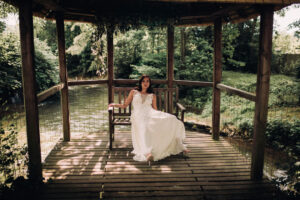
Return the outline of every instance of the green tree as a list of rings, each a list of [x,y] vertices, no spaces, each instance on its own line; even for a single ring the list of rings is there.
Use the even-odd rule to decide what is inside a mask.
[[[228,65],[228,69],[233,70],[240,69],[240,70],[249,72],[256,73],[257,69],[258,59],[258,53],[259,31],[259,26],[258,21],[259,20],[255,19],[254,20],[250,20],[242,23],[237,24],[237,28],[240,34],[239,35],[234,42],[237,44],[235,49],[234,50],[233,59],[239,62],[240,63],[240,68],[235,68],[239,65],[233,65],[232,68]]]
[[[106,74],[106,53],[105,46],[104,37],[99,38],[95,37],[96,31],[96,27],[91,25],[87,24],[74,23],[70,29],[70,34],[73,39],[72,43],[69,47],[67,50],[67,60],[68,74],[74,77],[79,75],[83,77],[85,76],[92,77],[90,76],[102,75],[102,76]],[[80,34],[72,35],[72,30]]]
[[[22,85],[21,62],[20,47],[19,36],[14,32],[6,32],[6,31],[0,34],[0,55],[1,53],[0,62],[0,76],[1,74],[0,85],[1,103],[6,101],[11,102],[22,99]],[[36,38],[35,41],[35,67],[37,86],[38,92],[45,90],[52,86],[58,82],[58,72],[57,59],[52,53],[50,49],[45,42],[41,41]]]
[[[5,29],[6,28],[5,23],[0,21],[0,33],[2,33]]]
[[[140,53],[140,58],[137,64],[132,63],[132,73],[129,78],[138,78],[142,74],[146,74],[150,76],[154,79],[164,79],[166,78],[167,50],[167,43],[166,29],[158,27],[159,28],[146,28],[139,31],[137,36],[132,38],[136,41],[132,49],[136,49],[135,53]],[[140,40],[142,36],[143,40]]]
[[[22,84],[21,75],[21,69],[20,62],[21,64],[20,55],[20,50],[18,41],[16,39],[16,35],[12,33],[1,33],[0,44],[0,77],[1,75],[0,84],[0,94],[2,98],[0,100],[1,106],[3,102],[7,101],[11,101],[10,97],[15,97],[16,95],[20,97],[21,97],[21,92],[22,92],[21,88]]]
[[[17,13],[17,8],[3,1],[0,1],[0,18],[5,18],[7,17],[9,13]]]
[[[114,48],[115,52],[115,58],[114,62],[115,68],[115,77],[118,78],[129,78],[130,74],[132,74],[133,68],[132,64],[133,65],[137,64],[141,61],[143,52],[145,51],[145,41],[146,33],[144,29],[139,29],[141,30],[133,30],[129,31],[124,34],[119,34],[116,40],[116,44]]]

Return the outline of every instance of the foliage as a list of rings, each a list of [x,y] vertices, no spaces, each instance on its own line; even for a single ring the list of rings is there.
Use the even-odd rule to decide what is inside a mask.
[[[10,13],[15,13],[17,12],[17,8],[3,1],[0,1],[0,18],[3,18],[8,17],[6,16]]]
[[[21,79],[20,54],[20,48],[18,43],[15,39],[16,35],[12,33],[1,33],[0,44],[0,55],[1,53],[0,62],[0,73],[1,77],[0,82],[0,92],[2,99],[0,99],[1,103],[5,101],[12,100],[9,98],[13,98],[15,97],[19,98],[21,95],[22,89],[21,91],[22,83]]]
[[[297,38],[291,35],[287,34],[283,32],[275,32],[274,36],[273,37],[273,46],[272,46],[274,55],[275,54],[299,54],[300,52],[298,48],[300,44],[300,38]]]
[[[223,25],[222,36],[222,49],[223,55],[222,59],[223,63],[222,69],[226,70],[229,69],[233,69],[240,70],[244,68],[246,64],[245,62],[241,61],[241,58],[236,59],[234,56],[235,50],[239,44],[240,41],[236,39],[241,36],[237,25],[228,23],[230,24]]]
[[[70,28],[69,34],[71,39],[72,37],[72,42],[70,42],[70,45],[66,52],[67,52],[67,62],[68,74],[72,77],[80,76],[84,77],[86,76],[90,77],[98,75],[104,76],[106,74],[107,70],[106,62],[105,62],[107,55],[105,47],[106,47],[104,37],[99,38],[95,36],[95,27],[88,24],[73,23]],[[77,34],[70,34],[74,32]]]
[[[152,79],[164,79],[166,76],[166,68],[161,66],[166,66],[166,55],[164,51],[163,53],[157,54],[151,54],[151,53],[144,55],[144,56],[141,61],[142,64],[138,65],[132,65],[133,69],[133,71],[131,75],[130,74],[130,78],[139,78],[141,74],[145,74],[149,75]]]
[[[237,61],[238,61],[237,65],[228,66],[227,70],[236,70],[236,69],[248,72],[255,73],[256,73],[257,69],[258,57],[259,28],[257,19],[253,19],[255,20],[250,20],[236,25],[239,33],[239,36],[233,41],[236,43],[236,47],[234,50],[234,54],[232,58]],[[240,64],[240,68],[236,68],[239,66]]]
[[[92,73],[89,69],[93,59],[92,57],[93,57],[91,50],[91,42],[88,42],[81,53],[82,54],[74,54],[76,55],[67,54],[67,62],[68,74],[72,77],[80,75],[81,76],[92,76],[96,74],[96,72]]]
[[[272,75],[271,77],[270,84],[270,88],[269,95],[270,93],[269,100],[269,108],[278,107],[294,107],[300,104],[298,90],[299,92],[299,84],[295,79],[295,78],[282,75]]]
[[[299,29],[295,31],[294,36],[298,38],[300,38],[300,20],[298,20],[289,25],[289,28],[296,28]]]
[[[145,31],[141,30],[137,31],[129,31],[126,33],[119,36],[115,46],[115,58],[114,63],[116,67],[115,70],[115,78],[123,78],[128,79],[133,70],[131,66],[137,64],[140,62],[142,54],[144,43],[143,39],[146,35]]]
[[[300,156],[300,120],[297,120],[293,122],[288,121],[284,121],[275,119],[275,120],[270,121],[267,123],[266,136],[266,140],[267,144],[268,144],[274,148],[280,150],[284,150],[295,155]]]
[[[155,28],[151,30],[144,28],[143,30],[135,31],[131,31],[128,33],[132,36],[128,36],[133,40],[127,41],[126,47],[124,42],[122,48],[118,48],[119,52],[128,50],[132,54],[122,54],[119,60],[118,58],[116,64],[120,63],[121,66],[117,66],[118,72],[122,65],[121,63],[128,63],[127,71],[132,71],[132,73],[127,75],[131,78],[139,78],[141,74],[148,74],[153,79],[165,79],[166,77],[167,56],[166,53],[166,29],[159,28]],[[120,46],[120,42],[125,40],[117,41]],[[129,58],[130,62],[126,62]],[[123,58],[122,55],[126,55]]]
[[[6,26],[4,22],[0,21],[0,34],[5,30]]]
[[[177,20],[178,20],[175,14],[171,12],[166,12],[164,13],[155,13],[157,14],[149,13],[136,13],[132,15],[121,15],[123,14],[113,16],[105,15],[98,16],[96,20],[95,24],[97,27],[97,36],[102,37],[103,34],[108,32],[109,31],[116,34],[119,33],[124,33],[131,30],[136,30],[141,28],[142,27],[149,27],[150,30],[154,29],[158,27],[167,27],[168,25],[172,25]]]
[[[42,181],[37,183],[23,177],[24,176],[20,176],[15,179],[12,182],[10,187],[2,185],[0,187],[0,199],[3,200],[10,200],[29,199],[39,199],[44,184]]]
[[[280,53],[278,54],[273,54],[272,58],[271,69],[273,73],[283,74],[292,76],[297,75],[297,72],[300,65],[300,55],[298,54],[286,54]]]
[[[23,169],[27,167],[28,161],[27,152],[27,148],[24,144],[24,146],[19,146],[17,137],[19,133],[15,131],[16,127],[12,124],[6,132],[2,126],[1,124],[0,129],[0,170],[1,168],[0,179],[1,177],[0,184],[2,186],[7,186],[12,183],[12,182],[17,175],[25,175],[22,173],[24,173]]]
[[[22,95],[22,83],[21,64],[20,45],[17,39],[15,38],[19,38],[17,33],[10,32],[4,31],[6,32],[1,33],[0,44],[0,51],[1,55],[0,60],[0,73],[2,78],[0,80],[0,93],[2,97],[1,101],[5,101],[12,102],[21,101]],[[40,39],[35,39],[35,69],[37,84],[37,88],[38,92],[46,89],[52,86],[58,82],[58,72],[57,59],[52,53],[49,47],[47,47],[46,43],[39,40]]]
[[[55,56],[57,53],[57,48],[56,29],[56,25],[54,21],[46,20],[36,17],[34,17],[33,20],[34,30],[35,38],[37,38],[41,41],[43,41],[45,42],[47,47],[51,49],[52,52]]]

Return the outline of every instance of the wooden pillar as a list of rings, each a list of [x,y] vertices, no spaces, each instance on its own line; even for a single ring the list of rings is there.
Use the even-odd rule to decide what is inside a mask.
[[[258,180],[262,179],[263,175],[264,157],[265,135],[266,126],[268,109],[269,86],[270,78],[270,70],[272,50],[272,43],[273,21],[273,6],[265,6],[261,14],[260,30],[259,49],[259,58],[257,74],[256,95],[255,111],[254,124],[254,137],[252,151],[251,176],[251,180]]]
[[[107,54],[108,54],[107,58],[108,76],[108,103],[112,103],[113,99],[112,89],[114,76],[114,72],[113,65],[114,65],[113,60],[114,53],[113,40],[113,31],[112,27],[108,27],[110,28],[107,28]]]
[[[63,129],[63,133],[64,141],[70,141],[70,128],[69,109],[68,88],[68,79],[66,62],[65,47],[64,21],[63,16],[64,15],[60,14],[59,13],[56,17],[57,38],[59,55],[60,78],[61,83],[63,83],[63,87],[61,91],[61,107],[62,111]]]
[[[215,141],[219,139],[220,121],[220,99],[221,91],[217,88],[217,84],[221,82],[222,70],[222,41],[221,43],[222,35],[222,21],[220,17],[219,19],[215,20],[214,25],[214,55],[213,76],[213,97],[212,112],[213,110],[212,117],[212,137]]]
[[[185,70],[185,62],[186,46],[186,34],[184,26],[183,28],[180,28],[180,43],[181,63],[180,70]]]
[[[174,27],[173,25],[169,25],[167,29],[167,74],[168,88],[172,88],[173,87],[174,73]],[[168,111],[169,113],[173,113],[172,98],[172,93],[169,93],[168,97],[169,101],[168,106]]]
[[[36,90],[36,80],[34,68],[34,48],[33,29],[32,6],[32,0],[24,0],[20,1],[19,8],[19,20],[20,36],[21,44],[22,66],[22,78],[23,86],[24,104],[26,116],[26,127],[28,148],[29,160],[29,179],[36,181],[41,181],[42,179],[41,154],[39,124],[38,106]]]

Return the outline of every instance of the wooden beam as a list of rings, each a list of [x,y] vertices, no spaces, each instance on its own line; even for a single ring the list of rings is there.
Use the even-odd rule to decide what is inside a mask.
[[[219,139],[220,119],[220,91],[217,87],[217,83],[218,84],[221,82],[222,68],[222,44],[221,40],[222,36],[222,21],[220,17],[219,19],[215,20],[214,25],[214,55],[213,76],[213,103],[212,108],[213,112],[212,121],[212,136],[214,140],[218,140]]]
[[[264,157],[265,135],[266,126],[268,109],[269,86],[270,78],[270,70],[272,50],[272,43],[273,21],[273,15],[274,11],[272,6],[265,6],[261,14],[260,30],[259,49],[259,58],[257,74],[256,97],[255,111],[254,124],[254,135],[252,151],[251,176],[251,180],[258,180],[262,179],[263,175]]]
[[[209,87],[213,87],[213,82],[196,81],[192,81],[180,80],[174,80],[173,83],[179,85],[195,86]]]
[[[57,85],[56,85],[42,92],[37,95],[38,103],[39,103],[45,100],[49,97],[55,94],[56,92],[61,91],[61,90],[64,86],[63,85],[65,84],[59,84]]]
[[[114,79],[113,82],[115,84],[122,84],[127,85],[127,84],[131,85],[130,84],[134,85],[138,83],[138,80],[136,79]],[[152,84],[166,84],[168,83],[167,80],[153,79],[151,80]]]
[[[168,88],[173,88],[174,72],[174,27],[173,25],[169,25],[167,29],[167,74]],[[173,113],[173,108],[172,101],[173,103],[172,97],[173,99],[172,93],[169,93],[168,96],[168,111],[169,113]]]
[[[108,76],[108,103],[112,103],[113,101],[112,95],[113,97],[112,89],[113,85],[114,73],[113,64],[114,66],[113,59],[114,54],[113,39],[113,31],[111,27],[107,28],[107,58]]]
[[[62,111],[63,129],[63,133],[64,141],[70,141],[70,124],[69,109],[68,88],[68,79],[66,62],[65,47],[64,21],[63,16],[63,15],[58,13],[56,17],[57,38],[59,55],[60,78],[61,84],[62,82],[64,87],[63,87],[61,91],[61,107]]]
[[[68,81],[68,86],[72,86],[83,85],[92,85],[99,84],[99,85],[103,84],[107,84],[108,82],[108,80],[82,80],[78,81]]]
[[[234,94],[247,99],[255,102],[256,98],[255,94],[253,94],[249,92],[248,92],[235,88],[222,84],[217,84],[217,88],[223,91],[225,91],[231,94]]]
[[[40,143],[39,120],[38,109],[38,105],[36,93],[36,81],[34,67],[34,48],[33,29],[32,6],[32,0],[24,0],[20,1],[19,8],[19,20],[20,36],[21,44],[22,66],[23,96],[24,94],[24,104],[26,116],[26,128],[28,148],[29,160],[29,164],[28,168],[29,172],[29,179],[39,182],[42,181],[41,151]]]

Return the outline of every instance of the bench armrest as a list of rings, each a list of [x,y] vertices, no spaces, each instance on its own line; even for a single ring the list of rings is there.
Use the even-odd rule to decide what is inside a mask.
[[[176,108],[177,112],[177,116],[178,114],[178,108],[181,112],[181,117],[180,119],[183,123],[184,121],[184,114],[186,110],[186,108],[182,105],[180,103],[176,103],[177,110]]]
[[[113,119],[114,107],[110,107],[108,108],[109,116],[109,124],[111,127]]]
[[[108,112],[113,112],[114,108],[113,107],[109,107],[108,110]]]
[[[177,107],[182,111],[184,111],[182,112],[186,111],[186,109],[182,104],[178,103],[176,103]]]

